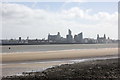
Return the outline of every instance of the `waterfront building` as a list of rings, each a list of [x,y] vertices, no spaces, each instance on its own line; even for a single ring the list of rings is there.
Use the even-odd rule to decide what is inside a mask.
[[[67,43],[73,43],[73,39],[72,32],[69,28],[68,33],[68,35],[66,35]]]
[[[19,37],[19,41],[17,42],[22,43],[22,39],[23,38]]]
[[[22,40],[20,36],[19,39],[20,42]]]
[[[105,33],[103,37],[98,36],[100,35],[98,33],[97,38],[98,43],[106,43],[107,40],[106,37]]]
[[[6,39],[7,40],[2,40],[2,44],[18,44],[19,42],[19,40],[13,39],[8,40]]]
[[[2,44],[2,40],[0,40],[0,46]]]
[[[77,43],[83,43],[83,33],[82,32],[80,33],[79,34],[74,36],[74,41]]]
[[[48,42],[48,40],[41,39],[43,40],[39,39],[34,39],[30,40],[29,38],[28,43],[29,44],[37,44],[35,45],[42,44],[47,44]]]
[[[74,44],[78,43],[85,44],[83,43],[88,44],[94,44],[99,43],[97,44],[110,43],[118,43],[118,40],[113,40],[108,37],[107,39],[105,33],[103,37],[98,36],[100,35],[98,33],[97,38],[98,39],[88,38],[83,38],[83,33],[82,32],[76,35],[75,34],[73,39],[72,32],[69,28],[68,31],[68,35],[67,33],[66,38],[62,37],[61,36],[59,31],[56,35],[50,35],[49,33],[48,38],[49,39],[42,38],[44,39],[29,39],[29,37],[26,38],[28,39],[23,39],[20,37],[17,39],[2,40],[1,39],[0,44],[7,45],[7,44],[10,45],[25,45],[23,44],[28,45],[32,44],[30,45],[37,44],[35,45],[42,44],[60,44],[58,43],[63,44],[68,44],[73,43],[71,44],[76,43]]]
[[[83,43],[88,44],[96,44],[97,42],[98,41],[92,38],[84,38],[83,41]]]
[[[59,31],[57,34],[58,35],[50,35],[49,33],[48,37],[48,41],[51,42],[60,42],[61,40],[61,36]]]

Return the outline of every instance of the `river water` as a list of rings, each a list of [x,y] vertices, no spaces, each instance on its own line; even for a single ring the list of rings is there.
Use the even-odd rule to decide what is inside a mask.
[[[55,45],[14,45],[10,46],[12,45],[8,46],[0,46],[1,50],[2,48],[2,53],[10,53],[25,52],[33,52],[48,51],[52,51],[63,50],[67,50],[82,49],[91,49],[106,48],[116,48],[119,46],[116,44],[58,44],[60,45],[57,44]]]

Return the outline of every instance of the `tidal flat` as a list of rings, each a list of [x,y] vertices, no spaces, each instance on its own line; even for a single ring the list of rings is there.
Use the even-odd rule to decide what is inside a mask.
[[[120,76],[120,72],[119,63],[119,58],[115,58],[117,59],[113,59],[99,60],[95,60],[83,62],[71,64],[65,64],[58,66],[54,66],[56,67],[49,68],[41,72],[23,72],[22,75],[16,75],[4,77],[3,76],[2,80],[119,80]]]

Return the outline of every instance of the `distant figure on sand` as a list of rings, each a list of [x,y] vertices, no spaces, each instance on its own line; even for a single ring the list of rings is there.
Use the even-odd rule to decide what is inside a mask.
[[[11,49],[10,46],[9,49]]]

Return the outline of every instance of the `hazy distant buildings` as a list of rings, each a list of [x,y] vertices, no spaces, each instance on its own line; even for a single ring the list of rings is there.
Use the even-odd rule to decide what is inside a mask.
[[[106,41],[106,37],[105,33],[103,37],[98,36],[100,35],[98,33],[97,38],[98,43],[106,43],[107,39]]]
[[[48,37],[48,41],[51,42],[60,42],[61,40],[61,36],[59,31],[57,34],[58,35],[50,35],[49,33]]]
[[[75,37],[73,39],[72,32],[69,28],[68,30],[68,35],[67,33],[66,38],[61,37],[60,33],[59,31],[57,35],[50,35],[49,33],[48,38],[49,43],[50,42],[54,42],[65,43],[83,43],[83,33],[82,32],[77,35],[73,36]]]
[[[83,33],[82,32],[80,33],[79,34],[74,36],[74,38],[75,42],[79,43],[83,43]]]
[[[68,35],[67,33],[66,38],[61,37],[60,32],[59,32],[55,35],[48,34],[48,39],[29,39],[29,37],[26,38],[28,39],[22,39],[20,36],[18,39],[14,39],[6,40],[8,39],[4,40],[0,40],[0,44],[9,45],[25,45],[23,44],[27,45],[31,45],[46,44],[60,44],[58,43],[62,44],[60,43],[65,44],[72,44],[70,43],[75,44],[73,43],[78,44],[99,44],[112,43],[116,43],[119,41],[117,40],[113,40],[108,37],[107,39],[105,33],[103,37],[100,37],[98,33],[97,38],[98,39],[88,38],[83,38],[83,33],[82,32],[76,35],[75,34],[73,39],[72,31],[69,29],[68,30]]]
[[[68,36],[67,34],[66,37],[68,43],[73,43],[73,39],[72,32],[69,28],[68,32]]]
[[[83,41],[84,44],[96,44],[98,41],[96,39],[90,38],[84,38]]]
[[[19,37],[19,41],[21,41],[21,37]]]

